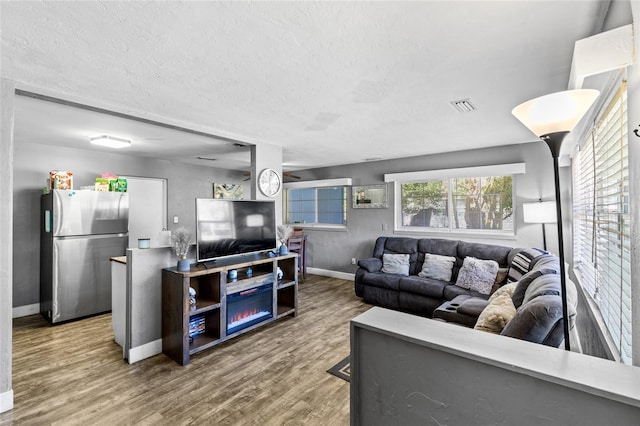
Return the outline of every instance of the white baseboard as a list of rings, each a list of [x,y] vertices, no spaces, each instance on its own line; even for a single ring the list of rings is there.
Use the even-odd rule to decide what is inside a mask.
[[[140,346],[129,349],[128,363],[131,364],[161,353],[162,353],[162,339],[159,339]]]
[[[12,318],[18,318],[36,314],[40,313],[40,303],[35,303],[37,304],[25,305],[12,308]]]
[[[13,401],[14,403],[13,394],[13,390],[11,389],[5,392],[1,393],[0,394],[0,413],[13,409]]]
[[[356,274],[329,270],[322,269],[309,267],[307,270],[308,273],[318,275],[347,280],[354,280]]]

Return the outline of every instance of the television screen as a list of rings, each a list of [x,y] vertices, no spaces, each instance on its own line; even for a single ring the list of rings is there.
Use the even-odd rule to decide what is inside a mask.
[[[204,199],[196,199],[197,251],[197,258],[198,262],[211,260],[221,257],[238,255],[276,249],[275,201],[267,201]]]

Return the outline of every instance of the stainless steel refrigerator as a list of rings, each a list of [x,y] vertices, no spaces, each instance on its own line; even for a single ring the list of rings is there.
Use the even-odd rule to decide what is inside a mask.
[[[127,193],[111,192],[60,190],[55,190],[42,195],[41,230],[40,307],[41,313],[52,323],[57,323],[109,311],[111,310],[111,280],[110,257],[125,255],[128,242],[128,218],[129,201]]]

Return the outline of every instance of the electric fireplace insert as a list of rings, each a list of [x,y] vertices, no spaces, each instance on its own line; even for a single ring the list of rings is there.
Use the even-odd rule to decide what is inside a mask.
[[[273,318],[273,283],[269,283],[235,293],[227,295],[227,336],[247,328],[253,325],[267,320]]]

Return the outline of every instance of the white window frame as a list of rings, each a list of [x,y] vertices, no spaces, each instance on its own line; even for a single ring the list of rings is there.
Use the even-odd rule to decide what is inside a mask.
[[[612,163],[608,162],[604,169],[593,170],[587,175],[595,181],[582,183],[576,173],[586,173],[578,169],[580,162],[579,156],[574,162],[574,199],[573,204],[574,216],[574,263],[574,271],[591,307],[595,312],[594,317],[602,331],[606,342],[615,359],[628,364],[632,364],[634,347],[640,343],[634,340],[633,321],[634,307],[632,302],[634,284],[631,272],[630,238],[626,241],[622,233],[620,266],[628,263],[628,269],[619,271],[620,282],[613,280],[616,270],[609,276],[610,266],[601,253],[607,252],[607,260],[617,253],[604,247],[603,237],[614,235],[615,232],[602,235],[595,230],[604,226],[599,214],[604,212],[599,197],[605,187],[597,177],[607,175]],[[580,146],[581,150],[594,143],[592,133],[597,131],[607,117],[612,123],[619,118],[615,113],[608,117],[614,103],[626,99],[621,104],[623,111],[619,117],[628,120],[627,105],[628,99],[624,82],[619,82],[598,111],[596,123],[586,136]],[[612,150],[603,150],[603,146],[611,142],[612,138],[602,137],[595,149],[588,147],[591,155],[602,153],[610,154]],[[618,121],[619,131],[610,134],[621,134],[629,145],[628,121]],[[617,292],[630,293],[626,302],[621,295],[618,304],[611,308],[608,303]],[[599,219],[582,221],[581,217],[586,217],[591,213]],[[624,168],[624,153],[622,158],[614,164],[621,166],[620,173]],[[592,196],[596,208],[588,210]],[[625,191],[614,193],[615,197],[624,196]],[[630,212],[622,213],[630,222]],[[629,169],[625,181],[630,184]],[[614,318],[620,319],[619,328],[615,323]],[[585,195],[580,194],[583,188],[589,192]],[[629,199],[626,204],[629,209],[631,204]],[[586,206],[580,201],[585,199]],[[612,287],[606,288],[607,282]],[[594,235],[587,235],[590,231]],[[627,310],[622,310],[625,305]]]
[[[394,233],[401,234],[445,234],[449,236],[460,235],[490,236],[494,238],[514,238],[516,229],[514,220],[514,229],[506,231],[492,230],[441,228],[411,227],[402,226],[401,184],[460,178],[471,178],[512,175],[513,216],[516,217],[515,175],[526,173],[526,163],[508,163],[510,164],[490,165],[473,167],[397,173],[384,175],[384,181],[394,183]],[[452,190],[450,186],[449,191],[449,204]]]
[[[329,179],[306,181],[288,182],[283,185],[284,192],[283,197],[283,222],[288,225],[303,228],[314,228],[326,230],[347,230],[347,218],[344,224],[339,224],[317,223],[317,203],[315,213],[316,223],[290,223],[288,216],[288,190],[293,189],[316,189],[316,195],[319,188],[335,188],[342,187],[344,191],[344,196],[346,197],[346,201],[344,214],[347,215],[348,194],[347,187],[352,185],[352,178],[337,178],[333,179]]]

